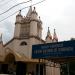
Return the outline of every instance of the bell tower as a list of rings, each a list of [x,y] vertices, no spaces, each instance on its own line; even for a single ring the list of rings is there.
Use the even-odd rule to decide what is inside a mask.
[[[35,6],[33,10],[32,11],[32,6],[30,6],[29,10],[26,16],[23,17],[21,14],[21,11],[19,11],[19,13],[16,17],[15,28],[14,37],[17,38],[28,38],[34,36],[32,37],[36,37],[41,38],[42,36],[42,22],[40,18],[39,16],[38,18],[38,13],[36,11]]]

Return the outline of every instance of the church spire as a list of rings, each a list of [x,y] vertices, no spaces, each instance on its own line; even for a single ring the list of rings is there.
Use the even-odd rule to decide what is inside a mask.
[[[39,14],[36,12],[36,9],[35,6],[32,12],[33,13],[37,15]]]
[[[50,31],[48,26],[48,30],[47,35],[50,35]]]
[[[30,17],[32,11],[32,7],[31,5],[27,14],[26,17]]]
[[[45,38],[49,37],[51,40],[52,38],[50,31],[48,26],[48,28],[47,37]]]
[[[51,43],[52,41],[52,37],[48,26],[47,36],[46,37],[46,41],[47,43]]]
[[[58,42],[58,39],[55,28],[54,30],[53,41],[54,42]]]

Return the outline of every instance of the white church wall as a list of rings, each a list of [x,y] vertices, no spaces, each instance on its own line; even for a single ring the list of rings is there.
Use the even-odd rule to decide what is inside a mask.
[[[26,40],[14,40],[14,49],[15,51],[24,55],[28,57],[29,53],[29,47],[28,49],[29,45],[28,47],[29,43],[28,42],[30,41]],[[27,45],[21,45],[22,42],[25,42],[23,41],[27,42]]]
[[[14,37],[19,37],[20,33],[21,24],[16,24],[15,29]]]

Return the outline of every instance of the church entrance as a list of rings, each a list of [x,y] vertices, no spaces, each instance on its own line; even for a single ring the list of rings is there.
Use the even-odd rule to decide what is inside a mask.
[[[0,63],[0,74],[6,74],[19,75],[39,75],[40,72],[40,75],[45,75],[45,69],[44,71],[45,67],[44,69],[44,64],[41,63],[39,68],[39,63],[33,63],[29,62],[17,61],[15,60],[15,56],[11,53],[10,53],[5,57],[5,61],[2,63]]]
[[[5,58],[4,62],[0,62],[0,74],[10,74],[10,73],[15,71],[15,67],[14,69],[15,63],[15,56],[11,53],[9,53]]]
[[[16,63],[15,56],[11,53],[9,53],[5,58],[5,60],[3,66],[6,65],[6,66],[5,72],[7,73],[2,72],[5,74],[16,74]],[[5,67],[4,66],[4,68],[5,68]],[[3,70],[4,72],[4,69]]]
[[[10,53],[5,57],[5,61],[4,62],[0,64],[0,74],[6,74],[19,75],[26,75],[26,63],[21,61],[17,61],[15,60],[15,56],[11,53]]]

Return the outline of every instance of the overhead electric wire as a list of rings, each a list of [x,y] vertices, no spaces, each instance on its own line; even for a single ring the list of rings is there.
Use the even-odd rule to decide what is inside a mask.
[[[46,0],[42,0],[42,1],[36,3],[29,6],[25,7],[19,10],[22,10],[28,8],[28,7],[36,5],[41,3],[45,1]],[[7,19],[17,13],[19,11],[17,11],[7,17],[1,20],[0,21],[1,22]]]
[[[0,4],[0,8],[1,8],[6,5],[10,2],[14,0],[8,0],[7,2],[4,2],[4,3]],[[0,3],[1,3],[1,2]]]
[[[13,6],[7,10],[1,13],[0,14],[1,15],[5,14],[6,13],[15,7],[21,4],[27,3],[31,1],[31,0],[25,2],[19,3]]]

